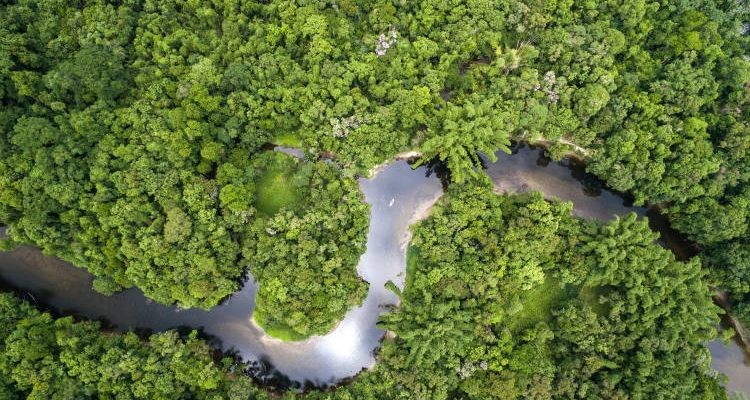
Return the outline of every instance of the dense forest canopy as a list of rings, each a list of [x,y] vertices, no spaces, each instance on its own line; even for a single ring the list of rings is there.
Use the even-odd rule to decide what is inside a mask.
[[[388,382],[376,398],[463,399],[726,399],[726,394],[709,372],[707,351],[702,343],[716,336],[718,307],[713,306],[699,261],[677,262],[673,254],[657,245],[646,221],[636,219],[634,213],[606,224],[572,218],[570,204],[545,201],[539,193],[519,196],[497,196],[488,184],[451,188],[430,217],[415,228],[408,266],[406,286],[399,309],[385,316],[382,326],[395,332],[396,339],[384,342],[373,382]],[[351,398],[360,398],[364,386],[354,385]]]
[[[246,375],[232,372],[238,365],[231,359],[214,360],[209,346],[193,332],[182,338],[174,331],[154,334],[143,340],[133,333],[119,334],[103,334],[97,322],[74,322],[71,317],[56,319],[16,299],[10,293],[0,293],[0,399],[58,400],[92,398],[143,399],[254,399],[259,391]]]
[[[0,249],[29,243],[95,274],[94,288],[107,294],[135,285],[156,301],[208,309],[237,289],[247,269],[260,281],[258,321],[274,335],[291,340],[325,332],[365,296],[366,286],[356,275],[355,264],[364,247],[367,212],[354,178],[399,152],[411,149],[448,164],[453,182],[449,197],[431,222],[447,212],[460,220],[473,212],[497,222],[498,226],[424,223],[418,228],[402,307],[382,322],[399,337],[384,344],[379,368],[356,382],[351,397],[378,396],[364,386],[382,387],[395,398],[524,396],[528,398],[711,398],[716,382],[706,377],[699,342],[708,338],[715,311],[707,302],[707,284],[728,291],[739,316],[750,324],[750,127],[749,5],[746,1],[724,0],[363,0],[309,0],[258,2],[242,0],[15,0],[0,5],[0,222],[9,226],[10,239],[0,239]],[[637,202],[661,205],[677,229],[699,243],[704,273],[696,260],[681,264],[653,245],[644,224],[626,217],[605,227],[572,219],[564,206],[535,199],[494,198],[479,184],[478,153],[493,154],[513,140],[545,143],[555,158],[573,154],[588,161],[588,169],[617,190],[631,192]],[[293,144],[307,152],[303,161],[266,151],[267,143]],[[546,317],[541,321],[524,315],[524,304],[536,302]],[[660,291],[634,291],[644,280],[658,284]],[[445,243],[448,232],[465,235],[465,242]],[[599,346],[609,338],[622,343],[616,349]],[[427,283],[444,285],[445,291],[435,294]]]
[[[749,38],[743,36],[748,5],[733,1],[622,1],[588,2],[534,1],[319,2],[161,1],[90,2],[20,1],[3,7],[0,56],[2,95],[0,183],[0,219],[10,225],[16,242],[36,244],[97,274],[96,287],[106,292],[136,284],[157,300],[208,308],[233,290],[244,266],[237,256],[251,246],[240,239],[231,214],[253,213],[253,202],[229,208],[214,195],[252,198],[249,188],[229,183],[219,188],[216,174],[238,151],[252,158],[266,142],[289,137],[314,153],[331,153],[346,173],[362,171],[406,148],[416,147],[447,162],[457,182],[472,174],[479,150],[491,155],[514,139],[549,142],[556,156],[572,149],[589,158],[591,170],[619,190],[633,192],[637,201],[666,204],[677,227],[702,243],[733,248],[746,247],[747,213],[745,145],[750,64],[745,58]],[[164,257],[180,265],[164,283],[152,283],[165,272]],[[143,258],[171,239],[168,255]],[[716,278],[746,273],[740,263]],[[738,301],[747,292],[733,284]]]
[[[270,333],[298,338],[327,332],[348,309],[362,302],[367,289],[353,268],[364,247],[367,209],[360,200],[355,180],[329,165],[313,161],[307,166],[265,154],[264,144],[289,132],[269,103],[265,123],[251,114],[263,112],[261,69],[249,70],[251,60],[266,56],[262,48],[243,39],[245,51],[256,48],[243,60],[239,39],[248,35],[246,15],[230,3],[224,11],[235,22],[223,21],[210,9],[197,4],[91,2],[82,6],[66,2],[40,1],[3,6],[2,84],[0,194],[0,219],[11,226],[12,242],[34,244],[95,274],[94,288],[105,293],[136,285],[156,301],[208,309],[236,290],[247,267],[261,284],[258,302],[264,321]],[[232,59],[227,51],[239,52]],[[227,31],[217,35],[220,25]]]
[[[361,304],[367,294],[367,284],[356,274],[355,266],[365,247],[368,207],[362,202],[357,183],[352,179],[341,179],[338,169],[324,162],[301,162],[280,152],[260,154],[255,160],[256,168],[263,171],[255,185],[259,198],[258,209],[272,217],[255,219],[251,233],[255,235],[251,245],[245,248],[243,254],[255,268],[250,269],[260,285],[254,311],[254,319],[272,336],[285,339],[301,339],[314,334],[322,335],[330,331],[352,306]]]
[[[406,288],[400,295],[402,304],[383,317],[382,327],[393,331],[396,337],[384,340],[375,370],[362,372],[353,383],[330,391],[314,391],[304,395],[311,399],[651,399],[728,399],[708,365],[710,357],[703,343],[716,337],[718,307],[713,306],[699,261],[678,262],[672,253],[655,243],[656,235],[634,214],[605,223],[573,218],[570,203],[548,202],[538,192],[522,195],[496,195],[484,179],[461,186],[454,185],[426,219],[415,227],[409,255]],[[141,339],[134,334],[101,333],[97,322],[75,322],[69,317],[55,319],[6,294],[0,297],[0,370],[6,397],[53,398],[112,396],[127,398],[266,398],[232,359],[213,360],[206,344],[193,333],[180,338],[174,330]]]

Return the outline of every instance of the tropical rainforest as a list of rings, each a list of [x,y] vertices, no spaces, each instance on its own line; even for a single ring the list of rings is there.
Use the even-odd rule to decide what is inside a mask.
[[[0,5],[0,222],[9,228],[0,250],[29,244],[91,272],[95,290],[108,294],[135,286],[156,302],[209,309],[239,289],[248,271],[259,284],[255,321],[274,337],[292,341],[326,333],[366,296],[367,284],[357,275],[356,264],[365,247],[369,213],[355,180],[402,151],[418,150],[423,164],[437,159],[451,170],[448,192],[429,219],[415,227],[401,305],[383,317],[380,325],[396,334],[379,349],[377,366],[336,391],[308,393],[311,398],[600,398],[605,399],[722,398],[726,395],[707,371],[708,352],[700,345],[714,335],[719,310],[710,303],[711,294],[726,291],[736,317],[750,324],[750,126],[750,4],[733,0],[288,0],[271,2],[242,0],[9,0]],[[200,337],[169,332],[142,336],[101,331],[96,323],[47,314],[5,295],[0,302],[0,380],[7,398],[207,398],[264,396],[231,359],[216,359]],[[692,240],[699,256],[683,263],[652,243],[655,238],[645,222],[628,216],[606,224],[572,218],[568,204],[544,201],[538,195],[502,196],[492,193],[481,171],[481,156],[507,150],[512,140],[543,144],[553,158],[576,157],[613,189],[631,194],[636,204],[657,205],[677,229]],[[268,149],[270,144],[302,148],[302,159]]]
[[[310,399],[519,399],[727,399],[727,394],[708,367],[709,354],[703,343],[716,337],[719,308],[712,303],[699,259],[680,263],[670,251],[659,246],[646,221],[632,214],[608,223],[572,218],[570,203],[548,202],[538,192],[522,195],[496,195],[486,177],[462,186],[452,186],[428,219],[416,225],[409,253],[406,284],[399,307],[384,315],[380,325],[397,336],[383,343],[375,370],[362,373],[353,384],[328,392],[309,392]],[[0,336],[0,371],[7,381],[7,394],[25,394],[30,398],[73,398],[84,396],[131,398],[255,398],[264,396],[233,359],[213,360],[206,344],[198,339],[195,331],[182,338],[174,331],[152,335],[142,340],[135,334],[102,334],[96,322],[73,322],[71,317],[55,319],[8,295],[0,296],[3,314]]]
[[[143,340],[136,333],[116,334],[101,333],[99,322],[75,322],[71,316],[57,319],[4,292],[0,298],[0,399],[58,399],[107,398],[132,399],[171,399],[182,398],[205,399],[248,399],[258,390],[247,375],[232,373],[237,364],[230,358],[215,360],[207,344],[193,332],[183,337],[174,331],[154,334]]]
[[[382,318],[382,326],[396,333],[396,339],[384,342],[377,369],[350,388],[340,389],[352,398],[433,399],[722,399],[728,396],[709,372],[707,351],[702,343],[716,336],[718,308],[712,303],[699,261],[678,262],[670,251],[657,246],[646,221],[630,215],[605,224],[571,217],[570,203],[546,202],[538,192],[520,196],[494,194],[489,183],[481,182],[474,186],[452,187],[428,219],[415,227],[407,271],[407,280],[400,307]]]

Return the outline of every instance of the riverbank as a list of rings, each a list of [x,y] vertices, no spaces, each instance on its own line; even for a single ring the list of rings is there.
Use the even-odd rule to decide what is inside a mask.
[[[249,279],[240,291],[233,294],[223,303],[210,311],[191,309],[180,311],[148,301],[138,290],[132,289],[108,297],[91,292],[91,277],[84,271],[43,255],[37,250],[22,248],[10,253],[0,253],[0,277],[9,285],[33,293],[40,305],[90,319],[106,319],[108,325],[116,330],[141,329],[160,331],[178,327],[202,328],[202,332],[223,350],[234,351],[237,356],[253,365],[250,374],[273,390],[327,387],[349,381],[364,368],[372,367],[377,362],[373,351],[379,347],[385,332],[377,327],[380,314],[400,299],[384,286],[389,279],[401,289],[405,283],[405,249],[410,239],[410,225],[428,215],[431,206],[443,193],[440,180],[426,167],[413,168],[404,160],[389,162],[374,178],[359,178],[360,189],[371,208],[370,215],[371,225],[367,235],[367,249],[359,260],[358,273],[371,284],[365,304],[349,311],[339,325],[329,334],[298,342],[271,341],[251,320],[258,283]],[[574,203],[574,214],[587,218],[609,219],[632,212],[645,216],[648,210],[631,206],[619,195],[608,190],[577,167],[553,162],[543,155],[542,150],[519,146],[513,155],[498,154],[499,162],[487,164],[487,173],[498,186],[518,188],[523,191],[540,190],[548,195]],[[743,368],[733,364],[729,368]]]
[[[117,331],[135,330],[162,331],[181,327],[198,329],[221,349],[235,354],[250,365],[250,374],[260,382],[269,385],[270,390],[301,390],[312,387],[329,387],[352,377],[375,364],[374,350],[378,348],[385,332],[377,327],[379,316],[399,300],[384,285],[389,280],[403,287],[405,257],[403,248],[408,239],[408,228],[442,193],[441,183],[435,176],[427,174],[425,167],[415,170],[404,160],[391,162],[371,179],[359,178],[359,190],[371,207],[369,216],[371,223],[367,233],[367,248],[357,264],[357,274],[370,284],[364,303],[348,311],[332,330],[324,335],[293,342],[272,339],[252,320],[258,284],[249,274],[243,288],[209,311],[194,309],[181,310],[149,301],[138,289],[130,289],[107,297],[91,290],[91,276],[84,270],[42,254],[39,250],[26,247],[0,254],[0,278],[8,288],[16,288],[33,294],[42,308],[52,310],[61,315],[74,315],[83,319],[106,320],[105,326]]]
[[[748,357],[750,357],[750,333],[746,327],[742,323],[739,319],[732,315],[731,311],[732,309],[732,305],[727,292],[720,291],[713,297],[715,303],[725,310],[726,314],[724,319],[731,329],[733,329],[735,333],[735,338],[740,346]]]
[[[382,170],[390,164],[396,161],[404,160],[408,161],[416,159],[422,156],[421,152],[413,150],[402,152],[397,154],[392,158],[388,159],[377,165],[371,168],[364,177],[369,178],[373,177]]]
[[[547,149],[556,144],[566,145],[572,149],[564,153],[563,157],[577,160],[585,163],[592,152],[593,151],[578,145],[573,142],[563,138],[552,140],[543,137],[533,141],[520,138],[517,138],[516,141],[526,143],[530,145],[542,147]]]
[[[701,250],[697,244],[691,241],[671,227],[671,223],[663,212],[664,204],[647,204],[640,208],[645,209],[652,223],[652,229],[656,224],[661,233],[666,245],[674,252],[676,257],[683,260],[698,255]],[[554,144],[559,143],[570,146],[572,150],[564,154],[574,169],[576,165],[581,168],[581,172],[587,174],[585,170],[591,150],[584,148],[564,139],[553,141],[542,138],[534,141],[517,138],[519,143],[541,148],[547,151]],[[730,325],[735,332],[738,344],[749,357],[750,355],[750,332],[737,318],[732,315],[732,306],[728,295],[719,290],[718,294],[714,296],[715,303],[723,309],[730,321]],[[628,193],[622,193],[608,188],[606,189],[624,198],[629,197]],[[606,182],[597,178],[600,187],[607,187]]]
[[[585,172],[589,156],[594,152],[564,138],[554,140],[543,138],[532,140],[520,136],[513,138],[512,149],[527,145],[533,148],[539,148],[547,152],[554,144],[560,144],[570,147],[570,151],[566,152],[561,160],[548,159],[547,163],[554,161],[567,164],[585,181],[594,182],[588,185],[599,191],[605,188],[616,196],[626,199],[632,197],[627,193],[623,193],[612,189],[607,186],[606,182]],[[696,244],[672,228],[668,218],[663,213],[664,204],[647,204],[638,209],[643,210],[641,214],[649,217],[653,229],[658,229],[662,234],[663,244],[671,249],[679,259],[684,260],[692,257],[698,254],[700,250],[696,249]],[[727,297],[726,301],[716,303],[736,322],[732,324],[738,334],[738,339],[744,351],[750,356],[750,336],[746,327],[742,326],[741,322],[731,315],[731,305]],[[412,160],[418,158],[423,154],[419,151],[413,149],[398,154],[393,158],[371,168],[366,176],[372,177],[395,160]],[[498,190],[526,190],[530,188],[547,193],[550,185],[543,185],[523,187],[511,187],[507,185]],[[532,180],[537,182],[544,181],[546,177],[535,176]],[[507,184],[510,180],[506,179],[502,181]],[[597,207],[587,207],[591,209]]]

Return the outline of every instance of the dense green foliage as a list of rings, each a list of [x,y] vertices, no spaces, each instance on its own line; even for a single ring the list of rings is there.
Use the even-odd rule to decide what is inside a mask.
[[[716,284],[728,292],[729,298],[733,303],[731,312],[739,318],[745,327],[750,326],[750,246],[746,239],[716,245],[709,247],[706,252],[707,264]]]
[[[652,399],[727,399],[725,391],[708,372],[709,355],[702,343],[715,337],[718,319],[697,260],[683,263],[653,241],[657,236],[633,214],[606,224],[571,217],[571,204],[545,201],[538,192],[520,196],[496,195],[487,184],[453,185],[428,218],[415,227],[402,304],[384,317],[381,325],[397,335],[384,341],[375,370],[362,373],[353,383],[328,392],[313,391],[304,396],[310,399]],[[193,334],[182,338],[173,331],[152,335],[144,342],[134,334],[101,333],[97,322],[75,322],[69,317],[56,320],[7,294],[0,296],[0,377],[6,398],[68,398],[97,396],[127,398],[267,398],[247,377],[232,372],[240,368],[229,359],[214,362],[206,344]],[[296,398],[292,392],[282,397]]]
[[[748,13],[747,3],[732,1],[612,0],[600,2],[543,0],[394,2],[388,1],[289,1],[262,3],[247,1],[98,1],[76,2],[22,0],[2,7],[0,57],[0,220],[11,224],[16,241],[34,243],[97,274],[96,287],[106,292],[136,284],[159,301],[209,307],[234,289],[242,267],[236,260],[243,247],[226,213],[211,196],[218,190],[215,173],[237,149],[253,157],[264,142],[300,143],[314,153],[328,151],[346,171],[362,171],[408,147],[420,147],[426,156],[444,159],[459,182],[474,174],[477,150],[491,154],[507,147],[509,138],[549,142],[554,155],[573,149],[591,160],[590,169],[619,190],[632,192],[638,202],[667,203],[676,227],[704,244],[746,240],[748,207],[747,110],[750,64],[746,59],[749,38],[741,35]],[[253,196],[232,185],[226,197]]]
[[[136,285],[157,301],[207,309],[235,290],[248,267],[261,284],[256,319],[271,333],[291,340],[326,331],[366,293],[353,268],[364,242],[367,215],[352,177],[407,148],[446,162],[456,183],[476,180],[477,152],[506,151],[510,139],[547,142],[554,157],[573,151],[590,161],[588,169],[637,201],[663,204],[675,227],[705,247],[711,284],[729,290],[741,316],[750,324],[750,218],[749,37],[741,35],[750,16],[747,2],[731,0],[423,0],[291,0],[264,2],[241,0],[15,0],[0,7],[0,221],[10,226],[12,241],[0,241],[0,250],[19,243],[35,245],[94,273],[94,287],[105,294]],[[644,224],[626,217],[605,227],[572,219],[566,206],[529,198],[492,197],[486,189],[470,184],[453,187],[448,201],[418,229],[402,308],[383,320],[399,337],[384,344],[379,369],[332,396],[375,397],[712,398],[716,383],[707,377],[699,341],[707,340],[713,319],[697,260],[682,264],[652,245]],[[308,164],[262,150],[267,141],[298,145],[308,151]],[[333,159],[340,169],[312,159],[319,153]]]
[[[270,198],[265,204],[273,204],[273,216],[255,220],[253,231],[256,236],[244,256],[251,261],[253,277],[260,283],[253,317],[270,335],[284,339],[300,339],[315,334],[323,334],[331,330],[350,308],[363,302],[367,292],[367,284],[357,276],[354,267],[364,250],[368,223],[368,207],[362,202],[356,180],[340,179],[338,170],[325,162],[304,163],[281,153],[270,153],[257,159],[258,170],[262,170],[257,187],[264,187],[258,194]],[[269,174],[278,182],[267,183]],[[288,201],[289,198],[300,198],[306,201]]]
[[[480,399],[723,399],[727,394],[709,374],[708,354],[702,343],[715,337],[718,309],[713,304],[698,261],[677,262],[671,252],[654,244],[655,234],[633,214],[604,224],[572,218],[569,204],[547,202],[537,193],[521,196],[497,196],[487,187],[453,187],[428,218],[415,228],[407,280],[400,308],[384,317],[383,326],[396,332],[396,339],[384,342],[376,372],[344,390],[355,398],[363,398],[375,385],[381,390],[375,398],[432,399],[460,398]]]
[[[71,317],[57,319],[15,299],[9,293],[0,293],[0,398],[7,399],[61,400],[91,398],[146,399],[254,399],[266,395],[254,387],[250,379],[241,373],[229,373],[237,366],[231,358],[213,361],[212,350],[194,332],[183,338],[173,331],[151,335],[144,342],[135,333],[102,333],[98,322],[74,322]]]
[[[278,136],[288,144],[300,135],[299,122],[285,121],[291,110],[273,102],[283,88],[276,79],[264,83],[268,63],[281,63],[287,51],[280,46],[275,56],[261,43],[274,33],[260,28],[273,22],[262,22],[264,5],[216,5],[216,10],[197,3],[23,1],[4,6],[0,18],[0,98],[0,220],[10,225],[13,242],[33,244],[76,265],[85,267],[97,277],[93,286],[104,294],[135,285],[157,301],[207,309],[236,290],[248,266],[263,286],[258,303],[275,312],[264,314],[275,324],[283,321],[301,335],[326,332],[349,308],[361,302],[366,291],[354,268],[364,245],[366,209],[360,202],[356,182],[320,161],[298,172],[295,161],[276,162],[281,169],[271,170],[272,157],[264,155],[263,145]],[[250,17],[262,19],[255,28],[247,25]],[[279,231],[271,244],[268,238],[270,231]],[[268,10],[267,18],[274,21],[276,11]],[[289,188],[315,187],[298,193]]]

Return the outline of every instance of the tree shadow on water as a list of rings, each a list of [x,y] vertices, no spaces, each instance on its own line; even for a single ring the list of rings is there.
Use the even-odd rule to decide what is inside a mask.
[[[260,356],[258,360],[246,362],[247,367],[245,372],[252,377],[258,382],[269,389],[274,391],[303,390],[303,384],[293,380],[288,376],[282,373],[275,368],[267,356]]]
[[[428,178],[434,175],[440,180],[443,189],[446,189],[451,181],[451,175],[450,171],[445,162],[442,161],[437,158],[434,158],[420,166],[425,168],[425,174],[424,176]],[[412,165],[414,161],[409,161],[409,164]]]

